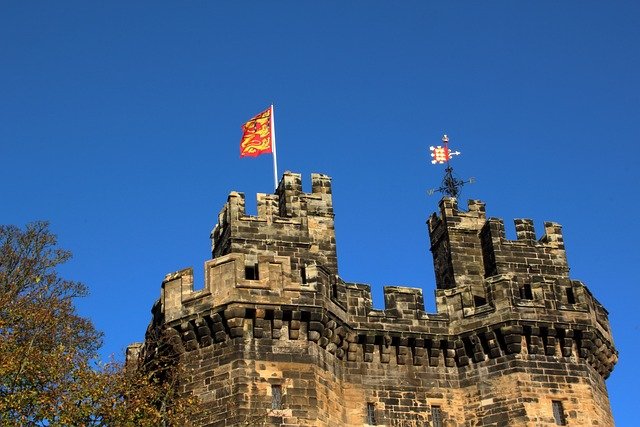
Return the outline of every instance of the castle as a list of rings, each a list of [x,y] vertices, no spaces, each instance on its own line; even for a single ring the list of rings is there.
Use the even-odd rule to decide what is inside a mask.
[[[542,237],[537,239],[531,219],[515,220],[517,240],[507,240],[503,220],[486,217],[484,203],[471,199],[466,208],[459,207],[456,199],[444,197],[427,222],[435,268],[437,314],[426,313],[421,288],[384,287],[385,309],[373,309],[370,286],[343,281],[338,275],[331,182],[329,176],[312,174],[312,193],[303,193],[300,174],[286,172],[274,194],[257,194],[257,216],[246,215],[244,194],[231,192],[212,232],[212,259],[205,262],[205,287],[194,291],[192,268],[168,274],[163,281],[160,298],[153,307],[148,335],[160,330],[171,345],[174,355],[193,373],[181,381],[181,391],[197,396],[203,410],[192,419],[193,426],[370,426],[493,426],[614,425],[605,383],[617,360],[606,311],[582,282],[570,279],[560,224],[547,222]],[[154,342],[148,338],[146,343],[129,346],[127,359],[154,358]]]

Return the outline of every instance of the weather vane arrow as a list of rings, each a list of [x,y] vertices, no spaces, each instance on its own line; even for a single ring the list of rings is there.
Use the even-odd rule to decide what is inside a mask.
[[[451,151],[448,146],[449,140],[448,136],[445,134],[442,138],[443,146],[430,146],[432,160],[431,161],[432,164],[447,164],[444,177],[440,188],[428,190],[428,194],[431,195],[436,191],[451,197],[457,198],[460,193],[461,189],[465,184],[475,182],[474,178],[464,181],[457,178],[453,175],[453,169],[450,164],[450,161],[453,156],[459,156],[461,151]]]

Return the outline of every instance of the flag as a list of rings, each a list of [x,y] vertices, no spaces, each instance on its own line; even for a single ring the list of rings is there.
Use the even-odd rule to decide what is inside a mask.
[[[449,139],[447,135],[445,134],[442,139],[443,144],[444,142],[444,147],[440,146],[431,146],[430,148],[432,160],[432,164],[439,164],[448,163],[452,156],[458,155],[462,154],[458,151],[451,151],[448,146]]]
[[[243,133],[240,145],[240,157],[255,157],[261,154],[268,153],[272,153],[273,148],[272,121],[272,111],[270,106],[268,109],[260,113],[244,124],[242,126]]]
[[[437,163],[442,164],[449,161],[451,157],[451,154],[447,146],[443,147],[439,146],[435,147],[431,146],[430,149],[431,150],[432,164],[436,164]]]

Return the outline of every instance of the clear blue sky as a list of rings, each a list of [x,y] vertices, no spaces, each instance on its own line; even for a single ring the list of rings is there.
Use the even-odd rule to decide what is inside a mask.
[[[426,190],[439,184],[443,169],[429,164],[428,148],[447,133],[462,156],[454,161],[460,177],[476,176],[477,183],[465,189],[462,197],[484,199],[489,216],[504,217],[510,236],[512,218],[533,218],[540,232],[543,220],[563,223],[572,277],[584,281],[609,311],[620,360],[608,383],[617,425],[636,425],[640,344],[639,237],[638,146],[640,130],[640,6],[637,1],[440,2],[410,1],[297,2],[165,2],[4,1],[0,2],[0,222],[21,225],[37,219],[49,219],[63,246],[76,254],[63,273],[89,284],[91,296],[79,302],[80,311],[106,333],[104,353],[120,356],[127,343],[142,340],[164,274],[192,264],[202,282],[202,265],[210,255],[209,233],[230,190],[244,191],[250,212],[255,210],[255,193],[273,191],[271,157],[239,159],[240,125],[273,101],[276,105],[279,167],[302,173],[308,190],[311,171],[333,176],[340,273],[345,280],[372,283],[379,306],[382,284],[424,287],[427,305],[433,310],[434,279],[425,221],[437,207],[437,197],[427,197]]]

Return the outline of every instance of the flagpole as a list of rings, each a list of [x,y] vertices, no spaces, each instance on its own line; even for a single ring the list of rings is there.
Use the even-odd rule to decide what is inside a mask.
[[[273,158],[274,176],[274,186],[277,190],[278,182],[277,163],[276,142],[275,125],[274,106],[272,103],[270,107],[271,109],[271,118],[270,123],[271,127],[272,149]]]

